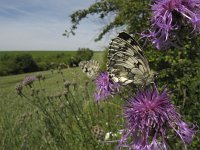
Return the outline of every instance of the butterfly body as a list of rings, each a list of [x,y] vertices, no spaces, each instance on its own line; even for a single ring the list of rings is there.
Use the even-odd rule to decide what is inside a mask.
[[[155,74],[152,70],[150,70],[148,62],[144,54],[142,49],[136,41],[128,34],[124,32],[121,32],[118,36],[111,41],[108,54],[108,58],[107,69],[109,73],[110,77],[113,81],[121,84],[122,85],[127,85],[132,83],[136,85],[141,86],[147,85],[153,82]]]

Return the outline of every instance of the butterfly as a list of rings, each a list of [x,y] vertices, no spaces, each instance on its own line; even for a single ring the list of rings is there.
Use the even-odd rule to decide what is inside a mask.
[[[85,74],[86,72],[86,74],[89,78],[94,79],[97,75],[99,71],[100,66],[98,62],[94,60],[89,60],[91,61],[81,61],[79,64],[80,67]]]
[[[132,83],[137,86],[144,86],[154,82],[155,72],[151,70],[150,69],[147,59],[144,54],[142,49],[138,43],[128,34],[124,32],[120,32],[118,36],[113,39],[112,40],[109,46],[108,56],[107,69],[107,70],[112,81],[115,82],[119,83],[121,85],[127,85]]]

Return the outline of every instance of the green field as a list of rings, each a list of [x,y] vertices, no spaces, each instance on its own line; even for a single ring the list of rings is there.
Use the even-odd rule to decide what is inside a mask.
[[[60,149],[113,149],[116,143],[107,145],[99,143],[95,138],[91,132],[92,128],[99,125],[104,131],[105,133],[111,131],[116,133],[116,120],[110,118],[114,118],[122,113],[121,109],[116,104],[111,101],[100,106],[102,111],[100,109],[94,102],[94,98],[93,94],[95,90],[94,83],[84,74],[80,68],[69,68],[67,69],[62,69],[63,74],[58,73],[55,69],[52,75],[51,71],[40,72],[46,77],[46,80],[41,82],[37,81],[34,82],[34,89],[39,89],[42,93],[39,98],[30,96],[31,90],[27,87],[22,90],[27,97],[28,98],[20,97],[15,90],[15,85],[21,81],[26,76],[31,75],[35,75],[38,73],[32,73],[0,77],[0,98],[1,96],[0,105],[0,149],[12,150],[17,149],[53,149],[51,150]],[[71,108],[76,108],[75,112],[69,108],[65,113],[59,109],[61,104],[66,104],[65,97],[62,96],[60,99],[53,99],[50,105],[47,96],[53,96],[64,90],[63,84],[63,80],[77,83],[78,87],[75,91],[71,88],[71,93],[76,101],[77,105],[72,104]],[[49,127],[49,123],[46,123],[50,116],[56,121],[57,125],[56,127]],[[79,121],[81,125],[77,125],[76,120],[72,115],[78,116],[82,120],[82,115],[84,115],[84,119],[87,123]],[[101,62],[102,62],[102,53],[95,53],[93,58]],[[71,134],[71,130],[75,133],[70,139],[67,134]],[[85,88],[85,82],[89,82],[89,84]],[[61,113],[54,113],[54,111],[58,111]],[[44,113],[45,109],[49,114]],[[80,108],[76,110],[78,104]],[[64,135],[64,140],[60,137]],[[90,140],[86,139],[90,136]],[[111,111],[109,109],[113,107]],[[80,115],[80,109],[82,113]],[[88,129],[85,129],[87,125]],[[79,136],[80,140],[77,140]],[[42,92],[43,88],[45,91]]]

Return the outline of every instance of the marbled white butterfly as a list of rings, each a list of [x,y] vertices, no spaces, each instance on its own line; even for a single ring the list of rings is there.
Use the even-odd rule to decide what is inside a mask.
[[[127,85],[131,83],[132,83],[138,86],[143,86],[148,85],[154,81],[155,72],[151,70],[150,70],[148,62],[144,54],[142,49],[136,41],[128,34],[124,32],[120,32],[118,36],[113,39],[112,40],[109,47],[108,57],[107,70],[109,73],[110,78],[115,82],[119,83],[121,85]]]

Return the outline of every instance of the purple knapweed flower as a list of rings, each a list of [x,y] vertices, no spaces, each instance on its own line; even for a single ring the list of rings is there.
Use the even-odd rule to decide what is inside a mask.
[[[98,103],[100,100],[104,100],[108,98],[108,96],[115,94],[119,91],[119,85],[118,83],[114,83],[111,81],[110,81],[108,72],[104,72],[100,74],[96,79],[96,87],[95,98]]]
[[[123,130],[121,140],[120,138],[118,148],[126,147],[130,149],[139,150],[166,150],[168,144],[166,139],[171,135],[172,132],[175,136],[180,138],[184,144],[184,148],[187,149],[186,144],[191,142],[196,132],[195,129],[195,125],[190,126],[186,123],[181,120],[180,114],[176,112],[176,108],[171,102],[167,89],[164,89],[160,94],[154,89],[151,90],[147,90],[143,92],[138,93],[135,97],[129,100],[124,112],[124,116],[127,122],[126,129]]]
[[[151,39],[152,43],[156,45],[156,48],[161,49],[166,49],[168,46],[173,45],[177,45],[170,40],[175,36],[174,32],[180,30],[181,26],[184,21],[193,25],[194,30],[200,31],[200,1],[198,0],[156,0],[151,9],[152,9],[153,13],[151,18],[152,26],[149,34],[143,34],[144,37],[147,37]]]
[[[34,80],[35,82],[36,78],[35,76],[26,76],[23,80],[23,82],[22,80],[23,85],[27,86],[27,85],[31,87],[33,83]]]

